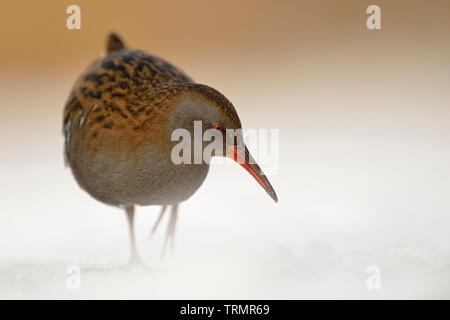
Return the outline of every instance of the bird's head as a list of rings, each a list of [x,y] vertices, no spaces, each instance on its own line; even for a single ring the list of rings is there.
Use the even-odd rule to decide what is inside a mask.
[[[209,163],[210,157],[215,156],[221,156],[230,158],[238,163],[253,176],[255,180],[259,183],[272,198],[275,202],[279,202],[277,196],[273,188],[268,179],[251,155],[244,142],[242,131],[242,126],[238,115],[233,105],[226,97],[216,90],[208,86],[195,84],[181,86],[178,93],[171,96],[177,96],[176,101],[168,119],[168,128],[173,142],[174,134],[178,128],[188,132],[193,139],[190,145],[192,154],[189,158],[196,164],[196,158]],[[194,139],[200,139],[200,144]],[[177,143],[173,143],[174,147]]]

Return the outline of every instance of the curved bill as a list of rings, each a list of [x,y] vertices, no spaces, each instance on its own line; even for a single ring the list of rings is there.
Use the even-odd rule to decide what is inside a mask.
[[[235,161],[239,164],[252,175],[255,179],[266,191],[275,202],[279,202],[277,196],[272,186],[267,178],[259,166],[250,154],[246,146],[243,148],[239,148],[236,146],[227,146],[227,156]],[[245,149],[242,153],[241,149]]]

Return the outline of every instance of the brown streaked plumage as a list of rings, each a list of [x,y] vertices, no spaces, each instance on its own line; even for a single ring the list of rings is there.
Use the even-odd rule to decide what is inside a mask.
[[[79,185],[93,197],[104,203],[125,208],[130,224],[133,249],[134,245],[132,226],[135,205],[152,205],[173,206],[166,240],[173,237],[177,212],[177,205],[191,196],[200,186],[206,177],[209,167],[208,163],[175,165],[171,160],[171,150],[177,142],[171,141],[171,134],[177,127],[193,131],[193,121],[202,120],[203,130],[218,126],[224,129],[241,129],[241,123],[234,107],[222,94],[210,87],[196,83],[181,71],[166,61],[138,50],[127,50],[120,38],[112,33],[107,43],[107,55],[91,64],[76,82],[70,94],[64,109],[63,131],[65,138],[65,159]],[[276,195],[267,179],[256,164],[244,164],[244,166],[276,201]],[[229,155],[233,157],[239,156],[234,146],[229,146]]]

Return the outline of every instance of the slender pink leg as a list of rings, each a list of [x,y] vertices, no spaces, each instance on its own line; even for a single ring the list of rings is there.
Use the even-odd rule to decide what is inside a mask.
[[[175,229],[178,212],[178,204],[172,206],[172,208],[169,222],[163,248],[162,255],[163,257],[165,254],[169,243],[170,241],[170,246],[172,250],[174,245]]]
[[[130,247],[131,251],[129,263],[141,263],[141,260],[140,260],[137,252],[135,236],[134,227],[135,210],[135,206],[131,205],[132,206],[127,206],[125,207],[125,211],[127,216],[129,228],[130,238]]]
[[[167,208],[167,206],[162,206],[161,210],[156,222],[155,223],[151,231],[151,232],[148,237],[149,238],[155,233],[164,214]]]

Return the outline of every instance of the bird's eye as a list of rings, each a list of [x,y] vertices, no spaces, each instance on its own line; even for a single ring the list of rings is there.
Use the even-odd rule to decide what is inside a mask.
[[[224,131],[223,127],[219,126],[221,125],[215,124],[213,125],[213,129],[217,130],[223,133]]]

